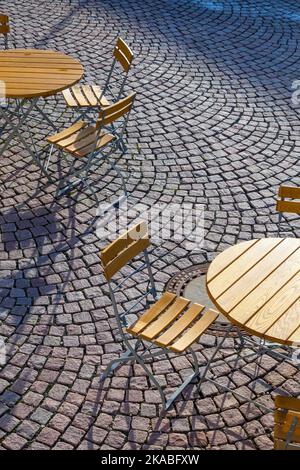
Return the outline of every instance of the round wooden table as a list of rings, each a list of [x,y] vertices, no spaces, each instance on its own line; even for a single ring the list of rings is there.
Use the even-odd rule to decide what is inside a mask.
[[[55,94],[74,85],[82,78],[84,71],[82,66],[79,61],[68,55],[50,50],[18,49],[10,50],[0,51],[0,78],[5,84],[5,93],[7,98],[24,99],[24,98],[45,97]]]
[[[217,308],[231,323],[240,327],[252,335],[274,342],[287,345],[300,346],[300,240],[292,238],[283,239],[277,238],[267,238],[240,243],[231,247],[218,255],[211,264],[207,273],[206,283],[209,297]]]
[[[4,119],[5,123],[2,130],[8,125],[11,127],[11,131],[5,139],[5,143],[0,149],[0,158],[11,143],[12,139],[17,138],[27,150],[31,156],[33,161],[38,165],[45,176],[51,180],[47,171],[40,161],[37,152],[33,149],[35,146],[32,139],[32,146],[30,147],[23,137],[22,127],[34,109],[42,118],[46,122],[57,132],[57,127],[51,120],[49,116],[39,107],[37,103],[40,98],[46,98],[70,87],[77,83],[83,76],[84,70],[79,61],[70,56],[50,50],[18,49],[10,50],[0,51],[0,98],[16,99],[16,106],[11,110],[9,105],[6,109],[0,106],[0,116]]]

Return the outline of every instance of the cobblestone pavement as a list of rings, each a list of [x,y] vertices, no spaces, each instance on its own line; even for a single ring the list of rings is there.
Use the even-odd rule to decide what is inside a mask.
[[[299,3],[295,0],[179,0],[74,1],[0,0],[0,9],[12,16],[13,31],[11,41],[15,47],[51,48],[69,53],[81,60],[85,67],[87,81],[102,80],[107,72],[112,49],[118,35],[127,39],[135,51],[135,66],[129,81],[139,95],[129,126],[129,153],[119,161],[129,175],[131,203],[141,198],[149,204],[186,202],[204,204],[206,241],[204,253],[196,253],[171,240],[164,241],[152,254],[155,275],[160,291],[175,272],[211,259],[215,253],[240,240],[274,235],[278,229],[273,197],[281,182],[299,183],[298,109],[291,101],[291,83],[299,78]],[[153,448],[272,449],[272,414],[260,411],[205,382],[200,397],[192,385],[162,421],[158,421],[159,399],[139,367],[123,366],[101,387],[98,376],[109,361],[119,355],[121,348],[98,256],[102,241],[88,228],[95,211],[92,198],[86,193],[54,200],[54,185],[48,185],[16,142],[1,159],[0,321],[0,332],[7,345],[7,364],[0,371],[0,447],[7,449],[128,449]],[[299,373],[295,366],[277,363],[273,358],[263,357],[258,372],[260,401],[269,404],[273,393],[300,394]],[[191,368],[189,356],[154,361],[153,372],[170,391]],[[242,357],[231,380],[235,387],[249,394],[253,386],[254,362]],[[212,329],[195,348],[201,365],[205,364],[219,338]],[[118,181],[102,174],[96,183],[103,202],[116,195],[119,189]],[[64,106],[59,96],[43,105],[61,127],[73,119],[70,113],[62,117]],[[214,368],[215,374],[226,378],[229,371],[228,356],[235,356],[234,338],[229,338],[220,355],[220,365]],[[138,297],[145,281],[142,277],[119,300],[127,306]],[[300,223],[293,216],[284,224],[284,232],[299,236]],[[49,131],[46,125],[32,124],[36,139],[42,142]]]

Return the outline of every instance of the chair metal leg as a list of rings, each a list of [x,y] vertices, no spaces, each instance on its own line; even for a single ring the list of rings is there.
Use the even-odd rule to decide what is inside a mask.
[[[126,341],[127,345],[127,349],[123,355],[119,358],[112,360],[108,365],[106,369],[100,378],[101,381],[105,380],[110,374],[114,370],[123,362],[126,362],[134,360],[142,367],[150,379],[159,391],[163,405],[163,409],[166,410],[166,400],[161,386],[154,376],[151,371],[144,362],[142,353],[141,355],[137,353],[137,349],[141,342],[142,341],[138,340],[133,348],[128,341]]]
[[[287,436],[285,445],[285,449],[286,451],[292,439],[293,435],[298,423],[298,418],[296,417],[294,417],[290,426]]]
[[[281,229],[282,216],[282,213],[280,212],[279,211],[279,215],[278,219],[279,217],[278,226],[278,230],[277,234],[279,238],[280,235]]]
[[[213,354],[209,360],[204,371],[204,372],[201,377],[200,380],[198,387],[198,392],[200,392],[200,389],[205,378],[215,357],[221,348],[225,340],[226,340],[230,333],[233,327],[232,325],[231,325],[221,341],[220,342],[218,346],[216,348]]]
[[[192,355],[194,367],[194,372],[185,379],[185,380],[175,391],[169,398],[166,402],[165,409],[164,407],[163,411],[167,411],[176,399],[193,380],[198,376],[200,372],[199,369],[198,360],[196,355],[191,346],[187,351]]]
[[[132,355],[132,353],[130,350],[126,350],[122,355],[120,358],[113,359],[108,365],[107,367],[100,377],[100,381],[104,381],[112,372],[124,362],[126,362],[131,361],[135,359],[135,355]]]
[[[146,260],[148,273],[151,285],[151,293],[154,299],[158,298],[157,297],[157,292],[153,275],[149,258],[149,255],[146,249],[144,252],[144,255]]]

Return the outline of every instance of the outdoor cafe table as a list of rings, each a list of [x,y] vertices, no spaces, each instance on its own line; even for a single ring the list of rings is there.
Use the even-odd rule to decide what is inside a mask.
[[[2,156],[12,140],[15,138],[19,140],[29,152],[33,160],[41,169],[44,174],[48,176],[36,153],[27,143],[22,135],[22,127],[29,118],[30,114],[33,110],[37,111],[42,117],[46,121],[57,131],[56,127],[45,113],[37,104],[39,99],[48,97],[53,95],[76,84],[82,78],[84,71],[82,66],[79,61],[65,54],[49,50],[19,49],[0,51],[0,97],[8,98],[16,101],[15,108],[11,111],[10,106],[6,107],[0,107],[0,115],[11,128],[11,130],[0,150],[0,157]]]
[[[209,297],[217,308],[232,324],[237,326],[254,336],[276,343],[289,346],[300,346],[300,240],[293,238],[265,238],[240,243],[227,249],[216,257],[210,266],[207,273],[206,284]]]

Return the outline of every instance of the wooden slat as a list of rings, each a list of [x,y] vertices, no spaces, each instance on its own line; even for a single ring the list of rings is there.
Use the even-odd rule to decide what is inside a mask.
[[[276,205],[276,209],[278,212],[282,212],[291,213],[300,214],[300,202],[288,201],[277,201]]]
[[[208,287],[213,291],[214,296],[228,312],[234,308],[237,304],[269,276],[291,256],[295,252],[299,249],[299,244],[297,239],[290,240],[281,240],[270,254],[270,256],[265,257],[260,260],[241,277],[240,276],[236,282],[232,278],[232,286],[217,298],[217,294],[212,284]]]
[[[70,135],[64,138],[59,140],[57,143],[59,146],[63,148],[71,146],[74,144],[76,146],[72,149],[75,150],[77,144],[77,148],[83,147],[84,145],[83,141],[87,141],[85,140],[88,139],[88,143],[90,143],[91,139],[95,141],[96,134],[95,133],[95,128],[92,126],[85,126],[79,130],[76,131]]]
[[[240,256],[260,240],[249,240],[251,241],[244,242],[233,246],[219,254],[217,256],[210,265],[208,270],[206,279],[208,284],[220,273]]]
[[[52,68],[40,67],[37,69],[32,70],[32,68],[28,67],[9,67],[1,68],[1,61],[0,64],[0,71],[1,77],[5,77],[8,79],[10,79],[24,76],[24,78],[39,77],[43,77],[62,76],[68,78],[74,78],[78,77],[78,71],[72,68],[68,67],[63,67],[57,68],[52,70]]]
[[[76,99],[75,99],[73,94],[70,88],[62,91],[63,95],[68,106],[73,107],[77,107],[78,105],[78,103]]]
[[[284,424],[286,420],[286,415],[287,417],[288,410],[281,411],[283,410],[279,409],[275,409],[274,412],[274,422],[280,424]]]
[[[9,19],[8,15],[4,14],[0,14],[0,23],[8,23]]]
[[[98,103],[98,99],[99,95],[96,94],[94,89],[91,86],[87,85],[82,85],[81,87],[83,95],[85,96],[86,102],[87,102],[89,106],[96,106]],[[100,97],[101,95],[101,90],[100,92]]]
[[[258,243],[254,244],[250,249],[245,252],[233,263],[226,268],[209,283],[209,289],[213,294],[214,298],[217,299],[221,295],[241,278],[261,260],[267,256],[273,249],[283,241],[282,239],[269,239],[265,238]]]
[[[275,404],[276,408],[280,408],[284,409],[289,410],[300,412],[300,399],[298,398],[280,395],[276,395],[275,398]]]
[[[87,85],[82,85],[82,90],[87,99],[92,106],[95,106],[99,104],[99,99],[101,96],[101,106],[109,106],[110,104],[109,102],[104,95],[102,97],[102,91],[100,87],[99,86],[91,85],[93,86]]]
[[[76,86],[72,87],[72,92],[76,100],[80,106],[84,106],[88,105],[88,103],[87,99],[83,93],[81,87],[79,86]]]
[[[278,196],[283,198],[287,197],[288,198],[294,199],[298,198],[300,199],[300,187],[286,186],[283,185],[279,187]]]
[[[52,76],[51,81],[51,85],[49,85],[49,77],[32,76],[30,79],[32,83],[25,85],[27,89],[44,88],[51,89],[53,83],[56,86],[64,86],[66,79],[70,80],[70,77],[68,77],[61,75],[63,76],[55,76],[57,77]],[[24,77],[18,77],[13,79],[13,82],[11,82],[11,88],[16,87],[14,88],[20,87],[24,88]],[[7,76],[6,79],[8,78]]]
[[[270,275],[233,308],[229,312],[230,318],[246,326],[252,332],[260,325],[259,316],[256,325],[252,323],[251,329],[248,325],[249,320],[253,317],[259,314],[260,309],[271,300],[282,287],[282,286],[290,281],[296,274],[298,279],[300,279],[299,273],[296,272],[300,270],[300,253],[298,249],[288,260],[281,264],[280,268],[275,271]],[[256,332],[261,334],[262,332],[259,328]],[[276,309],[276,302],[272,304]],[[277,311],[272,311],[275,316]],[[276,300],[281,297],[280,296],[275,298]]]
[[[181,314],[190,303],[190,301],[186,299],[181,297],[177,297],[174,303],[173,303],[167,308],[165,312],[160,315],[157,319],[151,322],[149,326],[146,327],[140,335],[143,339],[148,340],[152,340],[158,335],[166,328],[170,325],[171,322]]]
[[[300,327],[300,299],[287,308],[287,306],[293,301],[289,297],[289,292],[284,288],[284,298],[286,299],[286,303],[285,307],[283,306],[284,313],[274,322],[270,328],[265,331],[266,339],[274,338],[279,339],[285,344],[290,345],[298,340],[291,340],[291,338]],[[294,291],[295,296],[299,295],[299,283],[297,288]],[[300,345],[300,331],[297,337]]]
[[[86,125],[87,124],[83,121],[78,121],[78,122],[66,129],[58,133],[48,137],[47,141],[51,143],[55,143],[61,141],[62,139],[72,135],[79,130],[83,129]]]
[[[148,231],[148,227],[145,221],[142,221],[137,224],[131,228],[112,242],[105,248],[101,252],[101,260],[104,267],[122,251],[130,245],[131,243],[139,238],[149,238]]]
[[[9,26],[4,24],[5,25],[0,25],[0,34],[2,34],[7,35],[10,31],[10,30]]]
[[[120,49],[125,56],[127,58],[128,62],[132,62],[133,58],[133,52],[126,42],[121,38],[118,38],[116,46],[119,50]]]
[[[142,238],[136,241],[131,244],[115,258],[104,268],[104,274],[109,281],[117,271],[118,272],[122,267],[147,248],[149,247],[150,241],[148,237],[146,238]]]
[[[172,342],[187,328],[191,325],[191,324],[204,309],[205,307],[202,305],[195,303],[177,320],[160,336],[155,340],[155,344],[162,347],[166,347]]]
[[[197,340],[210,325],[215,321],[219,314],[215,311],[210,309],[202,315],[202,316],[185,334],[174,343],[170,347],[171,350],[175,352],[180,353],[184,351]]]
[[[282,432],[288,433],[295,418],[297,419],[297,423],[296,427],[300,427],[300,412],[288,411],[284,411],[276,409],[274,412],[274,423],[281,427]]]
[[[65,150],[72,154],[73,156],[81,158],[86,156],[95,151],[100,149],[104,147],[114,140],[116,136],[109,134],[103,132],[97,140],[95,145],[95,139],[89,139],[87,138],[84,142],[80,140],[80,145],[74,144],[65,148]]]
[[[115,103],[100,111],[97,126],[100,126],[102,123],[102,118],[104,122],[104,126],[111,123],[125,114],[130,110],[136,95],[136,93],[133,93],[121,100],[120,100],[116,103]],[[104,120],[103,118],[104,115]]]
[[[126,330],[129,333],[136,335],[143,331],[149,323],[153,321],[173,303],[176,298],[175,294],[169,292],[165,292],[159,300],[154,304],[144,313],[140,319]]]
[[[125,72],[128,72],[130,67],[130,63],[127,59],[125,55],[124,55],[122,51],[116,48],[114,51],[114,56],[116,59],[120,64],[123,68]]]

